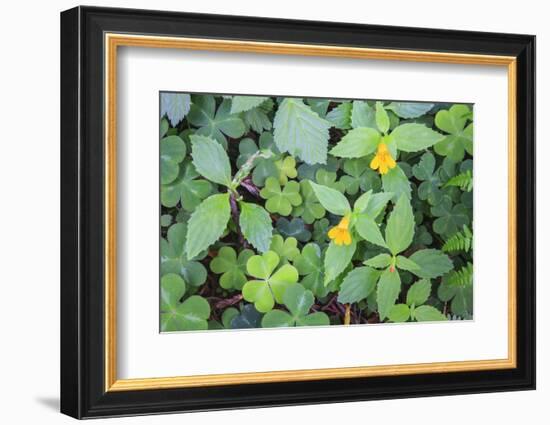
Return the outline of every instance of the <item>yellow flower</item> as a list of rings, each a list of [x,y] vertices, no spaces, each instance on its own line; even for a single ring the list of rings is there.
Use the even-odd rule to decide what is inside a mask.
[[[385,143],[380,143],[378,146],[377,152],[370,164],[370,167],[374,170],[379,169],[380,174],[384,175],[390,170],[388,169],[392,169],[397,166],[395,161],[392,157]]]
[[[339,224],[331,229],[328,233],[329,238],[333,240],[336,245],[350,245],[352,241],[351,239],[351,235],[349,231],[349,217],[347,216],[342,218]]]

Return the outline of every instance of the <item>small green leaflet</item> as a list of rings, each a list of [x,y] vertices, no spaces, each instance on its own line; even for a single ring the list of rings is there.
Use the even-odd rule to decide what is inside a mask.
[[[396,270],[392,271],[388,267],[382,274],[378,282],[377,293],[377,299],[378,309],[381,321],[387,317],[393,307],[401,289],[401,282],[399,274]]]
[[[271,243],[273,228],[271,218],[265,209],[256,204],[240,201],[240,216],[239,223],[244,236],[258,251],[263,252],[267,251]]]
[[[310,181],[310,184],[317,198],[323,207],[330,212],[337,215],[343,216],[351,212],[351,208],[349,203],[346,197],[339,191]]]
[[[412,241],[414,236],[414,218],[411,205],[408,199],[402,194],[388,218],[386,229],[386,243],[390,251],[394,256],[408,248]]]
[[[220,144],[208,137],[196,135],[192,135],[190,138],[192,145],[192,153],[193,163],[197,171],[204,177],[216,183],[229,187],[231,186],[231,167],[229,159],[226,152]]]
[[[189,94],[175,93],[161,93],[161,117],[166,115],[174,128],[186,115],[189,111],[191,106],[191,98]]]
[[[392,131],[391,135],[399,150],[407,152],[416,152],[428,148],[441,141],[445,138],[445,136],[421,124],[411,123],[407,123],[399,126]]]
[[[248,111],[260,105],[265,101],[268,100],[268,97],[252,96],[233,96],[232,98],[231,109],[230,113],[233,114]]]

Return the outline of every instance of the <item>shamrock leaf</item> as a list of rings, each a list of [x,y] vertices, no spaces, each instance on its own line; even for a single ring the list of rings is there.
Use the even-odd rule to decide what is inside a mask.
[[[328,234],[330,223],[328,219],[324,218],[315,221],[313,225],[314,226],[313,235],[313,239],[317,244],[322,245],[329,241]]]
[[[473,153],[473,123],[466,125],[470,117],[471,111],[469,107],[465,105],[454,105],[448,110],[442,110],[438,112],[435,117],[435,123],[438,128],[449,134],[444,139],[435,145],[434,150],[440,155],[450,157],[453,161],[458,162],[464,158],[465,151],[472,155]]]
[[[326,119],[335,127],[339,129],[346,130],[351,127],[351,120],[352,102],[343,102],[334,108],[326,115]]]
[[[245,131],[245,126],[241,118],[237,115],[231,113],[231,99],[224,99],[216,112],[216,102],[214,96],[202,95],[197,95],[192,98],[193,103],[189,112],[187,119],[193,126],[198,127],[196,134],[210,137],[216,140],[225,147],[227,146],[226,136],[233,138],[241,137]]]
[[[175,93],[161,93],[161,117],[166,115],[174,128],[185,116],[188,113],[191,106],[191,98],[189,94]]]
[[[314,295],[318,297],[325,297],[328,293],[328,288],[324,286],[323,275],[323,270],[321,250],[317,244],[313,243],[305,245],[301,253],[294,258],[293,263],[297,269],[300,276],[302,276],[301,284],[306,288],[313,292]]]
[[[185,243],[187,231],[187,225],[184,223],[175,223],[168,230],[166,239],[161,238],[160,245],[160,270],[162,276],[169,274],[177,274],[181,276],[188,285],[197,287],[203,284],[206,280],[207,272],[203,264],[194,259],[188,260],[184,252]]]
[[[289,237],[285,239],[280,235],[274,235],[271,243],[270,250],[274,252],[279,256],[281,263],[286,263],[289,261],[293,261],[300,252],[300,251],[297,247],[297,239],[293,237]]]
[[[316,220],[324,217],[326,210],[319,202],[310,184],[307,180],[302,180],[300,183],[300,190],[303,201],[301,205],[295,207],[292,213],[294,217],[301,217],[305,223],[312,224]]]
[[[315,179],[318,184],[325,186],[343,193],[345,190],[345,184],[341,181],[337,181],[337,176],[336,172],[327,171],[327,170],[322,168],[317,170],[315,174]]]
[[[300,99],[292,98],[285,98],[279,106],[274,119],[274,139],[277,146],[281,152],[287,152],[302,159],[307,164],[326,163],[330,123],[322,118]]]
[[[418,180],[422,181],[418,188],[418,197],[422,200],[427,200],[432,205],[438,204],[441,200],[443,195],[440,189],[441,183],[438,174],[434,173],[435,167],[435,156],[430,152],[426,152],[421,158],[418,164],[413,166],[413,174]]]
[[[365,158],[356,158],[352,159],[348,159],[344,162],[343,169],[346,174],[340,180],[346,192],[351,195],[355,195],[360,189],[366,191],[371,189],[377,191],[381,189],[381,181],[378,173],[377,173],[369,167],[369,161]]]
[[[327,172],[336,172],[339,168],[339,163],[337,159],[332,156],[328,156],[326,164],[315,164],[311,165],[309,164],[303,163],[297,168],[298,174],[298,178],[301,180],[315,180],[316,172],[321,169]]]
[[[167,184],[172,182],[178,177],[180,169],[179,164],[184,158],[186,153],[186,146],[183,140],[178,136],[168,136],[160,140],[160,159],[161,181],[162,184]]]
[[[239,314],[232,318],[230,325],[232,329],[243,329],[258,328],[261,324],[262,314],[258,312],[255,308],[253,304],[247,304],[242,307],[240,314]]]
[[[303,202],[299,192],[300,185],[295,181],[291,181],[286,184],[282,190],[278,181],[273,177],[268,177],[265,182],[265,187],[261,190],[260,195],[263,198],[267,200],[265,207],[269,212],[276,213],[286,216],[290,215],[293,206],[298,206]]]
[[[172,306],[177,304],[182,298],[186,291],[186,285],[184,280],[177,274],[170,273],[165,275],[161,277],[161,297],[160,295],[161,302],[160,307],[161,311],[165,311],[169,310]]]
[[[290,221],[284,217],[280,217],[277,221],[276,227],[280,234],[285,237],[291,237],[295,238],[301,242],[308,242],[311,238],[311,232],[305,228],[305,225],[303,220],[299,218],[294,218]]]
[[[462,204],[453,205],[451,197],[447,195],[444,195],[440,203],[431,208],[431,212],[433,216],[437,217],[433,224],[433,230],[440,235],[447,237],[455,233],[465,225],[469,224],[469,218],[467,208]]]
[[[161,310],[161,331],[165,332],[197,330],[204,330],[208,329],[208,319],[210,315],[210,307],[208,303],[203,297],[194,295],[190,297],[181,303],[177,302],[169,305],[164,305],[165,309]]]
[[[178,177],[170,183],[165,185],[161,185],[161,201],[162,205],[169,208],[174,207],[180,202],[182,208],[189,212],[193,211],[201,202],[205,198],[212,192],[212,184],[206,180],[198,179],[199,175],[190,161],[184,161],[180,168]]]
[[[246,271],[246,264],[248,260],[255,253],[251,250],[247,249],[242,250],[237,257],[235,250],[231,247],[225,246],[219,250],[218,254],[210,263],[210,269],[217,274],[221,274],[219,282],[221,287],[225,289],[242,289],[242,287],[247,280],[245,275]]]
[[[289,286],[283,296],[283,301],[290,313],[280,310],[273,310],[268,312],[262,319],[262,327],[282,327],[305,326],[325,326],[330,324],[329,317],[323,312],[316,312],[309,314],[310,309],[314,302],[314,297],[311,291],[307,290],[301,284],[294,284]]]
[[[244,299],[254,303],[256,309],[260,312],[265,313],[273,309],[275,302],[279,303],[283,303],[283,296],[288,286],[298,281],[298,273],[296,269],[288,263],[275,270],[280,261],[279,255],[272,251],[268,251],[261,255],[252,256],[247,263],[247,270],[248,274],[258,279],[249,281],[243,286],[242,292]]]
[[[259,150],[270,150],[274,155],[269,158],[258,157],[254,162],[255,167],[252,172],[252,180],[255,185],[261,187],[265,185],[265,180],[269,177],[274,177],[280,181],[281,179],[281,171],[276,162],[281,157],[280,153],[273,142],[273,136],[269,133],[265,132],[260,136],[259,143],[259,148],[252,139],[248,138],[243,139],[239,144],[239,155],[236,162],[237,167],[241,167],[249,158]]]
[[[272,126],[272,122],[268,115],[268,113],[273,109],[274,103],[270,98],[258,106],[242,113],[242,117],[246,125],[259,134],[265,131],[271,130]]]

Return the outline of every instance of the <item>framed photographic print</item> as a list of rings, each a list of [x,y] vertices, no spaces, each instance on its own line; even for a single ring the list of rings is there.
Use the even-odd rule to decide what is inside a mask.
[[[62,179],[61,412],[80,418],[531,389],[535,387],[535,36],[86,7],[79,7],[61,13]]]

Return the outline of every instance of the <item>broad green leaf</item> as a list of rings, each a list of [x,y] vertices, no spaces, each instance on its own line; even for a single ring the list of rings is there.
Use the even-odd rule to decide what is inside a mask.
[[[293,206],[297,206],[302,203],[302,199],[300,195],[300,185],[295,181],[289,181],[282,190],[278,181],[273,177],[268,177],[265,182],[265,187],[260,192],[261,197],[267,200],[265,206],[269,212],[276,213],[286,216],[290,215]]]
[[[414,236],[414,218],[410,202],[405,195],[401,195],[390,215],[387,221],[386,232],[386,242],[390,251],[394,256],[408,248],[412,241]]]
[[[418,271],[420,268],[418,264],[408,258],[404,257],[405,256],[398,255],[396,258],[396,266],[401,269],[407,271],[412,271],[410,272]]]
[[[312,235],[310,231],[306,227],[303,220],[299,218],[293,218],[290,221],[284,217],[282,217],[277,220],[276,227],[277,231],[285,238],[292,238],[300,241],[301,242],[306,242],[310,240]]]
[[[189,94],[177,93],[161,93],[161,117],[166,115],[174,128],[185,116],[188,113],[191,106],[191,98]]]
[[[378,245],[382,247],[387,248],[386,243],[381,233],[379,225],[375,222],[373,218],[365,214],[359,214],[356,219],[355,228],[361,237],[366,240],[374,244]]]
[[[326,213],[325,209],[318,200],[308,180],[302,180],[300,183],[300,190],[303,202],[302,204],[294,208],[293,213],[292,211],[293,216],[300,216],[306,224],[312,224],[316,220],[322,218]]]
[[[230,217],[229,193],[212,195],[201,203],[195,210],[189,219],[185,249],[188,259],[191,259],[214,243],[223,233],[226,227]]]
[[[161,312],[161,331],[165,332],[199,330],[208,330],[208,324],[207,320],[210,315],[210,307],[207,301],[202,296],[193,295],[183,302],[171,307],[170,309]]]
[[[261,324],[263,328],[288,327],[294,326],[295,322],[294,318],[287,312],[280,310],[276,309],[267,312],[262,319]]]
[[[323,312],[316,312],[306,316],[300,317],[297,321],[297,326],[326,326],[330,325],[330,320],[327,314]]]
[[[374,289],[377,281],[380,276],[380,272],[370,267],[358,267],[349,272],[345,277],[340,287],[340,291],[338,297],[338,301],[341,303],[352,303],[360,301],[367,298]]]
[[[325,254],[324,263],[324,283],[326,287],[332,280],[339,276],[349,264],[356,249],[356,241],[353,239],[351,245],[337,245],[333,242],[331,242]]]
[[[404,304],[395,304],[391,309],[389,313],[388,318],[391,322],[398,323],[406,322],[410,316],[410,310],[408,305]]]
[[[230,114],[236,114],[242,112],[248,111],[258,106],[268,99],[267,97],[255,96],[232,96],[231,107]]]
[[[340,192],[334,189],[330,188],[326,186],[320,185],[310,181],[310,184],[317,198],[324,208],[330,212],[337,215],[344,216],[352,211],[349,203],[345,196]]]
[[[358,127],[348,132],[333,149],[331,149],[330,154],[338,157],[349,158],[358,158],[366,156],[375,151],[380,140],[380,134],[374,128]]]
[[[351,117],[351,124],[353,128],[365,127],[376,128],[375,113],[373,108],[369,106],[367,102],[363,101],[354,101],[353,103]]]
[[[302,279],[301,284],[307,289],[311,290],[315,296],[320,297],[326,296],[328,292],[328,288],[324,286],[323,277],[323,269],[321,251],[318,245],[314,243],[309,243],[303,248],[301,253],[294,258],[293,263]]]
[[[336,190],[344,194],[345,189],[345,185],[341,180],[337,182],[337,176],[336,172],[327,171],[326,169],[318,169],[315,174],[315,179],[317,184]]]
[[[349,129],[351,125],[351,120],[352,102],[343,102],[334,108],[326,115],[326,119],[332,123],[334,127],[345,130]]]
[[[247,304],[242,307],[240,314],[234,317],[231,321],[231,329],[245,329],[256,328],[260,327],[262,316],[255,308],[253,304]]]
[[[285,98],[279,107],[274,119],[274,137],[275,143],[281,152],[287,152],[302,159],[306,163],[311,164],[320,163],[325,165],[327,158],[327,150],[328,144],[330,123],[320,117],[308,106],[303,103],[301,99],[291,98]]]
[[[431,321],[429,322],[438,321],[445,321],[448,319],[438,310],[432,306],[427,305],[423,305],[414,309],[413,313],[415,320],[424,322],[425,321]]]
[[[409,306],[416,305],[414,306],[419,306],[425,303],[430,295],[431,291],[431,284],[429,279],[423,279],[414,283],[409,289],[407,293],[406,301]]]
[[[208,137],[197,135],[191,135],[190,138],[192,145],[192,156],[195,169],[204,177],[216,183],[229,187],[231,186],[231,167],[229,159],[226,152],[220,144]]]
[[[269,278],[279,263],[280,259],[276,253],[272,251],[268,251],[260,255],[256,255],[250,258],[247,263],[247,268],[248,274],[254,277],[265,280]]]
[[[232,247],[224,246],[219,250],[218,254],[210,263],[210,269],[216,274],[221,274],[219,282],[220,286],[225,289],[241,289],[244,284],[247,280],[245,275],[246,271],[246,266],[248,259],[254,255],[253,250],[245,249],[239,253],[238,258],[235,251]]]
[[[178,136],[168,136],[160,140],[160,165],[161,183],[166,184],[170,183],[178,177],[180,169],[178,164],[183,161],[186,153],[186,146],[183,140]]]
[[[172,307],[177,305],[185,293],[186,289],[186,285],[184,281],[179,274],[170,273],[165,275],[161,279],[161,311],[168,311]]]
[[[406,119],[415,118],[419,117],[423,115],[433,108],[434,104],[433,103],[411,102],[393,102],[385,108],[391,110],[398,116]]]
[[[444,195],[440,203],[432,207],[430,211],[433,216],[437,217],[433,224],[433,230],[437,233],[445,237],[450,237],[466,225],[470,224],[470,220],[467,207],[462,204],[453,205],[451,197]]]
[[[384,106],[382,102],[377,101],[375,107],[375,118],[377,126],[380,132],[384,134],[388,132],[390,125],[390,120],[388,114],[384,108]]]
[[[244,237],[260,252],[264,252],[268,250],[271,243],[273,230],[271,218],[264,208],[256,204],[240,201],[240,213],[239,224]]]
[[[435,123],[438,128],[449,134],[433,148],[437,154],[451,158],[454,162],[462,161],[465,151],[473,155],[473,124],[466,125],[470,118],[471,112],[467,105],[458,105],[454,105],[448,110],[442,110],[437,113],[435,119]]]
[[[389,170],[386,174],[382,175],[382,185],[385,193],[393,193],[393,200],[394,202],[402,196],[400,195],[405,195],[409,199],[411,199],[411,191],[412,191],[409,179],[407,177],[399,165]]]
[[[380,319],[382,321],[388,316],[396,301],[401,289],[401,282],[399,274],[396,270],[392,271],[388,267],[379,278],[377,289],[377,302]]]
[[[389,254],[383,253],[375,256],[365,261],[364,262],[365,265],[377,268],[385,268],[391,264],[392,258]]]
[[[419,270],[412,270],[413,273],[422,278],[435,278],[443,275],[453,268],[453,264],[450,258],[445,254],[439,250],[433,249],[424,249],[414,252],[409,258],[419,266]]]
[[[210,194],[212,190],[212,184],[206,180],[198,179],[199,175],[190,161],[184,161],[179,167],[179,176],[173,181],[166,185],[161,185],[161,204],[166,207],[171,208],[180,203],[183,209],[190,212],[194,210],[200,203],[200,202]]]
[[[407,123],[399,126],[392,131],[391,135],[399,150],[407,152],[416,152],[430,147],[443,140],[445,136],[421,124],[411,123]]]
[[[422,200],[427,200],[432,205],[436,205],[441,201],[443,194],[440,189],[441,183],[438,173],[434,173],[435,167],[435,156],[430,152],[426,152],[421,158],[418,164],[415,165],[412,170],[415,177],[422,181],[418,188],[418,197]]]

